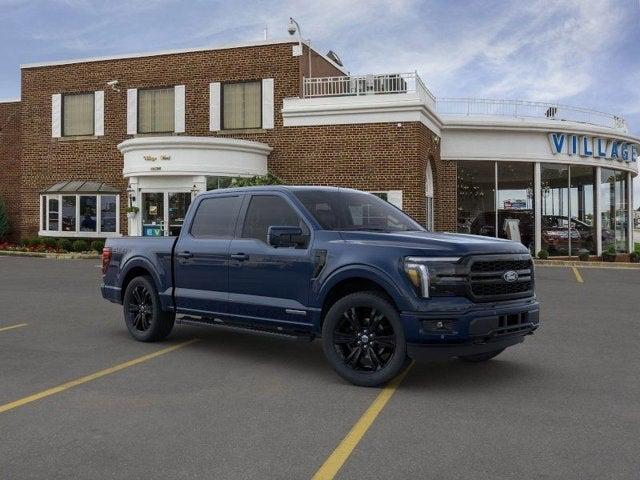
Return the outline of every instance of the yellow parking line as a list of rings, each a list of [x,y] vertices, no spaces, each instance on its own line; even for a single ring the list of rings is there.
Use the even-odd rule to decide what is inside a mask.
[[[583,277],[577,268],[577,267],[573,266],[571,267],[573,271],[577,282],[580,283],[584,283]]]
[[[18,324],[6,327],[2,327],[0,328],[0,332],[6,331],[18,328],[24,327],[28,325],[27,323],[21,323],[23,324]]]
[[[414,364],[413,360],[406,369],[389,383],[379,394],[373,402],[356,423],[350,431],[315,474],[312,480],[329,480],[333,479],[372,424],[393,395],[402,381]]]
[[[23,398],[0,406],[0,413],[14,409],[43,398],[51,396],[77,386],[136,365],[181,348],[190,344],[199,339],[193,339],[172,346],[134,359],[80,378],[49,389],[45,390]]]

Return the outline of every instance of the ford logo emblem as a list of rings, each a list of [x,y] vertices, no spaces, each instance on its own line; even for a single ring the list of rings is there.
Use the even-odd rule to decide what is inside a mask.
[[[518,280],[519,276],[517,272],[512,270],[508,270],[510,271],[506,271],[503,275],[503,279],[507,282],[510,283],[514,282]]]

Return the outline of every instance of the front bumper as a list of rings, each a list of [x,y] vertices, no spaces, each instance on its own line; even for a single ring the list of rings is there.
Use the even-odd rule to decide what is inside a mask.
[[[418,347],[427,347],[434,352],[442,352],[442,356],[456,356],[479,353],[500,349],[522,342],[525,336],[534,332],[540,325],[539,303],[533,298],[503,302],[471,303],[464,299],[449,298],[432,301],[427,312],[401,312],[401,319],[403,323],[407,342],[411,349]]]

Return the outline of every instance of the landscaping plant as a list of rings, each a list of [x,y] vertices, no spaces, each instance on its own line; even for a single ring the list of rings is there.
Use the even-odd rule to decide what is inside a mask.
[[[75,252],[86,252],[88,249],[88,245],[86,241],[84,240],[77,240],[73,242],[72,247]]]
[[[549,256],[549,252],[548,251],[543,249],[539,251],[537,257],[542,260],[546,260]]]
[[[103,240],[95,240],[90,243],[91,250],[92,250],[96,252],[101,253],[104,247],[105,241]]]

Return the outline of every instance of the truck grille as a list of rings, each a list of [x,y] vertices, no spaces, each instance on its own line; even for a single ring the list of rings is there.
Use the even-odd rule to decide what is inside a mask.
[[[531,257],[525,254],[524,255],[472,257],[469,263],[469,285],[472,298],[479,301],[489,301],[513,299],[527,297],[533,295],[534,285],[533,267]]]

